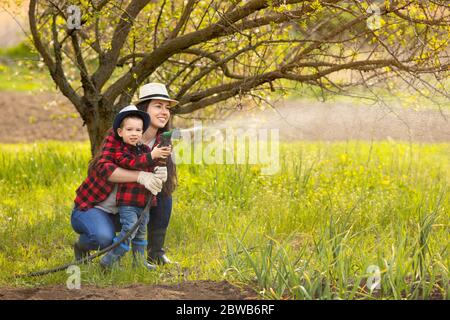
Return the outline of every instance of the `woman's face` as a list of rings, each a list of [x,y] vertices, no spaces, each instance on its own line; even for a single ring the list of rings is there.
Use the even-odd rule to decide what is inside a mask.
[[[148,106],[147,112],[150,116],[151,120],[151,126],[158,129],[162,128],[166,125],[170,118],[170,112],[169,110],[170,104],[168,101],[162,100],[155,99],[151,100]]]

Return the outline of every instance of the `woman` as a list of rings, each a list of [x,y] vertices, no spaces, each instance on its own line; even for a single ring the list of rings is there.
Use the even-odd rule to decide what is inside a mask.
[[[103,249],[111,244],[116,232],[120,231],[120,224],[114,199],[106,199],[98,205],[86,211],[74,210],[71,219],[73,229],[80,234],[80,238],[74,245],[75,258],[79,259],[87,255],[90,250]],[[148,253],[147,259],[151,263],[166,264],[171,262],[165,253],[163,247],[172,209],[172,199],[171,195],[175,188],[177,183],[176,169],[170,155],[167,159],[167,179],[157,195],[157,205],[150,207],[150,219],[147,227],[148,245],[147,249]],[[141,142],[148,145],[152,149],[159,140],[160,133],[169,130],[170,108],[179,102],[169,98],[166,87],[159,83],[149,83],[140,88],[139,100],[136,105],[139,110],[147,112],[150,116],[150,125],[144,134]],[[149,173],[146,180],[142,178],[142,172],[124,169],[109,161],[100,161],[104,175],[105,184],[137,182],[143,184],[148,188],[149,183],[155,187],[160,181]]]

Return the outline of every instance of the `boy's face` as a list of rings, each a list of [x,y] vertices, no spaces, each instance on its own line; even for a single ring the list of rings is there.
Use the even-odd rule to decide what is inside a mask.
[[[135,145],[141,140],[143,132],[143,120],[138,118],[125,118],[120,129],[119,127],[117,130],[118,135],[122,138],[124,142],[128,144]]]

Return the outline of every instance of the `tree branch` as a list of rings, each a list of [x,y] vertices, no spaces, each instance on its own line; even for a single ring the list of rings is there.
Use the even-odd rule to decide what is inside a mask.
[[[93,82],[97,89],[100,90],[112,74],[116,65],[121,50],[131,29],[134,20],[141,10],[148,4],[150,0],[133,0],[122,15],[119,22],[114,31],[112,38],[111,49],[105,52],[104,57],[100,56],[100,64],[97,70],[92,76]]]
[[[169,40],[165,42],[146,57],[141,60],[130,72],[124,75],[108,88],[105,92],[104,97],[109,101],[114,101],[117,96],[122,93],[133,94],[137,89],[137,87],[165,61],[173,55],[197,44],[201,43],[236,32],[234,28],[228,27],[232,24],[248,16],[253,13],[268,7],[268,2],[265,0],[254,0],[247,3],[243,6],[223,15],[221,19],[216,23],[203,29]],[[285,0],[284,3],[289,4],[303,2],[302,0]],[[270,24],[270,20],[264,20],[264,24]],[[137,80],[132,76],[133,74],[137,75]],[[331,0],[332,3],[340,0]],[[291,19],[285,16],[284,19]],[[311,9],[311,7],[305,7]]]
[[[169,40],[177,37],[179,33],[183,27],[187,22],[198,0],[189,0],[185,7],[183,11],[180,19],[175,28],[169,36],[168,39]]]
[[[55,25],[53,20],[53,37],[56,42],[54,42],[55,61],[42,43],[36,23],[36,18],[37,0],[30,0],[28,13],[31,33],[36,48],[43,58],[44,62],[49,69],[51,76],[62,92],[74,105],[80,113],[83,118],[86,114],[86,109],[80,97],[70,85],[67,80],[64,74],[61,63],[62,58],[58,46],[57,36],[55,33]]]

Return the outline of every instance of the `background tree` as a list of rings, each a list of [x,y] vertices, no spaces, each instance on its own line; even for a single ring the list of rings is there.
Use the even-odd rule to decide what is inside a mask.
[[[206,0],[124,0],[118,1],[96,0],[29,0],[29,23],[33,41],[58,88],[73,103],[87,126],[93,151],[97,147],[111,122],[115,112],[132,101],[136,91],[144,82],[155,81],[167,83],[170,93],[181,102],[172,112],[179,115],[190,113],[208,106],[216,106],[222,101],[250,96],[263,101],[266,93],[283,88],[288,81],[318,87],[323,92],[344,94],[356,86],[370,87],[396,77],[420,91],[424,88],[448,97],[445,81],[449,70],[448,44],[450,29],[450,8],[446,1],[399,0],[383,1],[348,0],[234,0],[228,1]],[[68,5],[77,5],[82,13],[80,29],[68,29],[68,21],[73,22],[73,12],[68,12]]]

